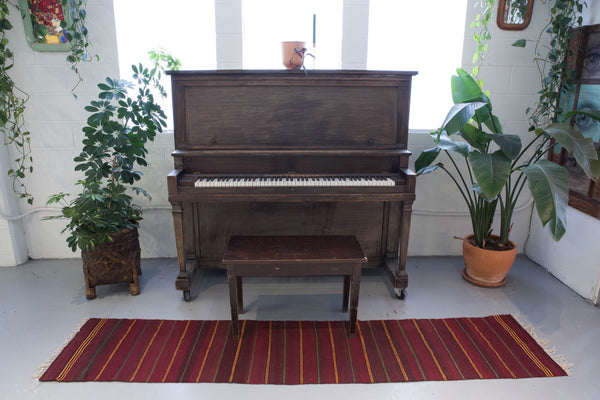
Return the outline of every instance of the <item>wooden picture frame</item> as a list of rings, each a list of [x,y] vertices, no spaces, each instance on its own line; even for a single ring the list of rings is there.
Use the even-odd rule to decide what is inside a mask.
[[[497,24],[500,29],[505,30],[524,30],[530,23],[532,15],[534,0],[499,0],[497,16]]]
[[[570,52],[567,59],[567,68],[576,71],[576,80],[569,91],[561,95],[559,104],[564,113],[574,109],[581,110],[600,110],[600,24],[581,27],[574,30],[574,37],[571,41],[569,48]],[[589,178],[575,162],[565,149],[556,147],[554,152],[550,152],[548,158],[553,161],[565,166],[569,175],[569,206],[596,218],[600,220],[600,180],[595,181]],[[584,116],[573,116],[568,122],[586,137],[592,138],[597,151],[600,150],[600,123]]]

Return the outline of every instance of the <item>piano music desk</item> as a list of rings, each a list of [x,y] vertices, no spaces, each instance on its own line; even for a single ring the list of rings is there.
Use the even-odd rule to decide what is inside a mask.
[[[356,325],[361,270],[362,266],[367,260],[359,243],[355,236],[317,236],[231,236],[222,261],[226,265],[230,298],[232,326],[234,338],[239,339],[239,321],[238,314],[243,312],[242,276],[291,276],[344,275],[343,300],[342,308],[345,313],[348,309],[348,301],[350,296],[350,334],[354,334]]]

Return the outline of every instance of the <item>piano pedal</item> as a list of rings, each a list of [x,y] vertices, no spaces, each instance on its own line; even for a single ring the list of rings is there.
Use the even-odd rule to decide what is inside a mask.
[[[190,291],[188,290],[184,290],[183,293],[183,298],[185,302],[189,302],[191,299]]]

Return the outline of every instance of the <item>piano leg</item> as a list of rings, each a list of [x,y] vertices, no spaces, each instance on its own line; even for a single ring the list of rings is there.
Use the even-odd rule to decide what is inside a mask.
[[[412,208],[412,202],[402,202],[401,205],[400,237],[400,242],[399,261],[398,270],[405,274],[407,279],[406,271],[407,253],[408,252],[409,236],[411,220]],[[400,299],[403,299],[406,294],[404,290],[404,296]]]
[[[408,284],[408,276],[406,270],[407,253],[412,207],[412,203],[402,202],[390,202],[386,204],[386,212],[389,213],[389,224],[387,227],[387,242],[385,254],[384,266],[389,276],[397,298],[402,299],[406,298],[406,288]]]
[[[177,290],[183,290],[183,298],[186,302],[190,301],[190,283],[189,274],[186,267],[187,262],[185,254],[183,236],[184,238],[183,229],[183,205],[180,203],[172,203],[172,211],[176,241],[177,254],[179,269],[179,273],[176,279],[175,284]]]

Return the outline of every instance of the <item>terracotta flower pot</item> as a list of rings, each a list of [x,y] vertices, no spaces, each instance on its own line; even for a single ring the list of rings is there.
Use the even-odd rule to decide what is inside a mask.
[[[305,42],[299,41],[284,41],[286,42],[281,42],[282,46],[282,51],[283,65],[288,69],[300,69],[304,62],[304,54],[301,49],[305,49]]]
[[[462,272],[463,278],[474,285],[485,287],[497,287],[504,284],[506,275],[512,266],[516,257],[517,251],[517,246],[513,241],[508,241],[513,245],[513,249],[500,251],[494,250],[482,249],[469,242],[468,239],[473,237],[473,235],[468,235],[463,242],[463,256],[465,267]],[[497,236],[491,236],[497,238]]]

